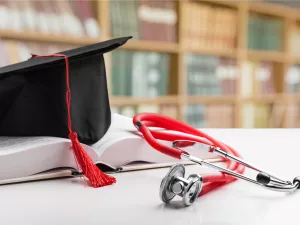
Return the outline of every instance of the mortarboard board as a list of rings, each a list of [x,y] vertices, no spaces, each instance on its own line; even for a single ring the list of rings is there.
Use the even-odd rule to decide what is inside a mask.
[[[23,62],[0,68],[0,136],[53,136],[57,137],[70,138],[77,162],[83,171],[83,173],[90,181],[92,185],[96,187],[115,182],[114,178],[102,173],[93,163],[90,158],[79,143],[92,144],[100,140],[109,128],[111,121],[111,115],[108,96],[105,64],[103,54],[108,52],[126,43],[132,37],[124,37],[82,47],[46,56],[35,56]]]

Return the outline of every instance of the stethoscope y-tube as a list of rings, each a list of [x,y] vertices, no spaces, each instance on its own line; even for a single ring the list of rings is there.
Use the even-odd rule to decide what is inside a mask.
[[[281,179],[243,160],[236,150],[225,144],[216,140],[203,132],[177,120],[165,116],[152,113],[142,113],[136,115],[132,120],[138,131],[142,133],[144,138],[153,148],[162,153],[178,159],[182,159],[191,161],[199,165],[215,169],[222,173],[215,175],[208,175],[202,176],[194,175],[185,180],[184,175],[185,171],[182,165],[174,165],[162,182],[160,190],[161,197],[164,202],[168,202],[176,195],[181,196],[185,205],[189,205],[193,203],[196,195],[199,196],[203,195],[218,187],[225,185],[237,179],[241,179],[246,181],[274,191],[287,192],[291,193],[300,188],[300,177],[296,177],[292,182]],[[201,150],[205,150],[216,154],[225,159],[227,167],[225,168],[211,163],[191,155],[182,149],[186,147],[192,147]],[[256,180],[244,175],[245,166],[258,172]],[[156,140],[172,141],[173,145],[169,147]],[[165,130],[159,130],[149,129],[149,127],[161,128]],[[166,130],[178,132],[165,132]]]

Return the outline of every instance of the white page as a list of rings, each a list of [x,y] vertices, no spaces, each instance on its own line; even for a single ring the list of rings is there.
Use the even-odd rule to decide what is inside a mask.
[[[176,159],[161,153],[151,147],[137,130],[133,124],[132,119],[118,114],[112,114],[112,120],[111,125],[107,132],[102,139],[93,145],[92,147],[98,155],[101,161],[113,166],[120,166],[138,160],[155,163],[163,163],[179,161]],[[216,158],[216,155],[204,151],[200,151],[195,149],[188,149],[189,153],[196,156],[200,157],[204,159],[212,158]],[[171,142],[163,141],[158,140],[166,145],[171,146],[172,144]]]
[[[52,137],[0,137],[0,180],[19,177],[27,176],[38,173],[55,168],[64,167],[71,167],[77,169],[77,165],[74,159],[74,155],[71,149],[71,141],[68,139]],[[94,161],[99,161],[98,156],[90,146],[82,145]]]

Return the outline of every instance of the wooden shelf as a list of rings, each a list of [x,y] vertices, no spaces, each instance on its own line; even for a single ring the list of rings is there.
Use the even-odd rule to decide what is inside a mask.
[[[285,96],[282,94],[270,94],[268,95],[260,95],[249,97],[241,97],[240,100],[243,103],[247,103],[262,104],[277,103],[281,103],[285,101]]]
[[[248,59],[251,60],[268,61],[284,63],[287,61],[288,61],[289,56],[286,54],[282,52],[271,51],[253,50],[248,50],[247,53]]]
[[[296,64],[300,64],[300,54],[298,55],[292,55],[290,58],[292,59],[287,63]]]
[[[213,4],[223,6],[234,8],[237,8],[239,4],[238,5],[238,1],[234,0],[225,0],[227,1],[223,0],[196,0],[199,2],[204,2]]]
[[[300,103],[300,93],[297,93],[293,94],[285,94],[285,99],[287,103]]]
[[[136,97],[110,97],[110,104],[113,106],[133,105],[148,104],[154,104],[158,105],[163,104],[178,104],[179,102],[179,100],[178,96],[160,96],[162,97],[157,97],[153,98],[147,97],[140,98]]]
[[[186,98],[186,103],[189,104],[202,104],[200,103],[207,104],[222,104],[220,103],[229,104],[236,103],[237,99],[236,96],[189,96],[187,97]]]
[[[250,102],[255,104],[284,103],[300,102],[300,94],[279,94],[245,97],[241,96],[241,84],[239,75],[237,82],[240,85],[237,87],[238,93],[233,96],[186,96],[186,84],[187,80],[184,65],[184,53],[191,53],[221,57],[227,57],[236,59],[239,71],[243,69],[244,62],[248,60],[277,62],[275,72],[277,90],[284,90],[284,84],[283,79],[289,64],[300,64],[300,55],[294,55],[288,52],[288,38],[291,33],[292,24],[300,20],[300,10],[289,7],[282,6],[278,4],[266,3],[258,0],[254,1],[220,0],[193,0],[195,1],[207,3],[214,7],[222,7],[234,9],[237,13],[238,18],[236,44],[236,48],[232,49],[221,49],[209,48],[210,46],[203,48],[191,48],[183,45],[184,27],[183,11],[181,7],[187,0],[179,0],[177,9],[178,15],[178,42],[174,43],[138,40],[132,39],[122,46],[121,49],[137,51],[146,51],[168,53],[172,54],[171,63],[172,67],[170,71],[172,75],[170,82],[172,93],[179,95],[164,96],[153,98],[141,98],[125,96],[121,97],[112,96],[110,99],[110,105],[115,106],[150,104],[156,105],[171,104],[178,106],[178,118],[184,120],[184,106],[187,104],[234,104],[236,109],[235,126],[239,128],[242,124],[242,119],[239,115],[241,111],[241,105]],[[101,28],[102,37],[97,38],[83,37],[68,35],[60,35],[42,34],[38,32],[18,32],[7,30],[0,30],[0,39],[59,44],[65,44],[77,46],[81,46],[101,42],[110,38],[110,20],[109,15],[110,9],[108,1],[97,1],[98,14],[97,18]],[[284,22],[283,39],[283,52],[276,51],[247,50],[247,41],[249,13],[256,13],[272,17],[280,18]],[[109,59],[106,66],[109,67]]]
[[[60,44],[81,45],[87,45],[103,41],[101,38],[80,37],[76,37],[71,35],[60,35],[42,34],[38,32],[18,32],[6,30],[1,30],[0,33],[0,38],[3,39],[9,39],[27,41],[41,42],[56,43]]]
[[[105,40],[99,38],[81,37],[79,36],[77,37],[69,35],[60,35],[42,34],[38,32],[18,32],[7,30],[0,30],[0,38],[3,39],[19,40],[26,41],[42,42],[62,44],[78,45],[79,46],[92,44],[100,42]],[[148,51],[162,52],[171,53],[177,53],[179,49],[177,42],[173,44],[169,43],[150,41],[136,40],[130,40],[124,45],[120,48],[131,50]]]
[[[234,49],[226,49],[202,48],[189,48],[187,47],[183,50],[186,52],[190,53],[206,55],[210,55],[222,57],[227,57],[236,58],[237,56],[237,51]]]
[[[179,45],[176,43],[161,42],[151,41],[135,40],[131,40],[127,42],[126,45],[121,46],[122,49],[134,50],[145,51],[164,52],[169,53],[178,53],[179,51]]]
[[[287,18],[294,19],[298,17],[299,11],[289,7],[285,7],[278,4],[270,3],[256,2],[252,2],[250,3],[249,4],[249,11],[266,15],[278,17],[283,18]]]

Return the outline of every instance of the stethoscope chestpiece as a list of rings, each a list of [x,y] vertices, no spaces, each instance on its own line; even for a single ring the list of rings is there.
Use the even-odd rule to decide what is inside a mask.
[[[171,168],[167,174],[163,179],[160,186],[160,196],[161,200],[165,203],[169,203],[176,195],[182,197],[182,201],[185,206],[189,206],[192,205],[198,196],[202,188],[202,177],[196,174],[194,174],[190,175],[186,180],[184,177],[185,173],[185,169],[183,165],[179,164],[174,164]]]

